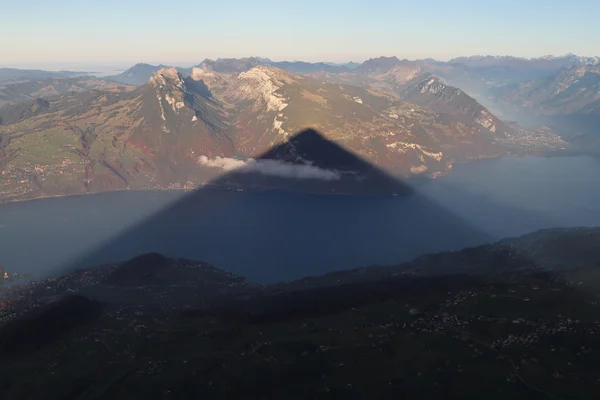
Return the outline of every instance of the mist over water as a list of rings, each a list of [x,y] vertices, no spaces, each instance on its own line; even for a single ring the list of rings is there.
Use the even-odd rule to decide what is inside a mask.
[[[219,267],[261,282],[269,282],[376,264],[396,264],[429,252],[458,249],[549,227],[600,225],[600,160],[589,157],[563,157],[547,158],[527,157],[488,160],[457,166],[450,176],[419,185],[417,195],[377,198],[313,195],[282,192],[240,192],[216,190],[206,191],[202,204],[178,208],[167,218],[153,218],[159,210],[186,195],[181,192],[117,192],[94,195],[47,199],[0,205],[0,265],[11,271],[47,275],[76,260],[83,260],[79,266],[123,260],[144,252],[159,252],[167,255],[208,261]],[[145,222],[141,231],[127,231],[140,222]],[[93,253],[94,259],[85,258]]]

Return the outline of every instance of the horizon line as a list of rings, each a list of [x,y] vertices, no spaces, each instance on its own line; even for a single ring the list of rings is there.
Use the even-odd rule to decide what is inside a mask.
[[[302,59],[278,59],[260,56],[227,57],[205,58],[200,61],[160,61],[156,60],[122,61],[117,60],[111,61],[102,60],[92,61],[41,61],[15,62],[4,64],[0,64],[0,68],[24,69],[39,68],[44,68],[48,70],[63,71],[67,68],[86,67],[90,68],[95,66],[108,68],[109,67],[115,68],[128,66],[131,67],[140,64],[146,64],[154,66],[163,65],[171,67],[191,68],[199,65],[206,60],[233,59],[238,60],[251,58],[264,59],[273,62],[304,62],[312,64],[321,63],[341,64],[352,63],[356,63],[361,64],[367,61],[380,58],[396,58],[400,60],[415,61],[432,60],[442,62],[448,62],[460,58],[475,58],[479,57],[484,58],[488,57],[497,58],[510,58],[528,60],[556,59],[569,57],[588,58],[600,58],[600,56],[582,56],[572,53],[566,53],[561,55],[555,55],[551,54],[531,57],[517,56],[509,54],[482,54],[460,55],[449,57],[426,57],[414,58],[400,57],[395,55],[385,56],[374,56],[362,59],[349,59],[342,61],[330,61],[326,60],[312,61],[306,61]],[[62,65],[65,67],[58,67]]]

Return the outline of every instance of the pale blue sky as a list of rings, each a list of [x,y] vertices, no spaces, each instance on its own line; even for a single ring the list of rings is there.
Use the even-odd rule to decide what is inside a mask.
[[[128,65],[136,62],[192,64],[207,58],[255,56],[268,57],[275,60],[340,61],[353,60],[358,61],[382,55],[413,59],[429,57],[445,59],[460,55],[491,54],[526,56],[557,55],[568,53],[591,56],[600,55],[600,0],[405,0],[304,0],[300,1],[240,0],[189,1],[185,0],[43,0],[3,0],[0,6],[0,66],[58,65],[62,66],[103,64]]]

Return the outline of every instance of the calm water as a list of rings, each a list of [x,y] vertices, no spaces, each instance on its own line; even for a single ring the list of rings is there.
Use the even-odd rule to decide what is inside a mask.
[[[14,271],[48,275],[66,267],[91,265],[126,259],[141,253],[153,251],[169,255],[203,260],[256,281],[269,282],[317,274],[338,269],[402,262],[428,252],[455,249],[492,241],[502,237],[520,235],[537,229],[558,226],[600,225],[600,160],[587,157],[540,158],[531,157],[489,160],[458,166],[450,176],[418,186],[418,194],[405,197],[361,198],[296,194],[280,192],[252,192],[202,191],[193,196],[175,192],[121,192],[40,200],[0,205],[0,265]]]

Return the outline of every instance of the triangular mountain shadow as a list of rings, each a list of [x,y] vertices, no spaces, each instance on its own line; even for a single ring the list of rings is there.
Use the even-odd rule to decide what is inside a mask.
[[[405,183],[395,178],[311,129],[307,129],[256,158],[257,162],[309,165],[322,171],[339,171],[339,179],[302,179],[270,175],[252,170],[237,169],[217,178],[207,186],[185,195],[163,209],[65,266],[67,270],[126,260],[141,254],[156,252],[164,255],[205,261],[255,282],[268,283],[370,265],[386,250],[385,264],[396,264],[433,251],[460,249],[468,245],[488,242],[493,239],[473,225],[422,195]],[[252,194],[224,190],[222,186],[240,189],[255,187],[326,193],[346,193],[354,196],[319,196],[297,193],[262,191]],[[240,226],[239,220],[257,227],[250,233],[247,226]],[[382,207],[391,209],[389,215],[382,219]],[[387,195],[365,199],[354,195]],[[398,243],[390,253],[390,237]]]
[[[285,171],[280,175],[270,173],[252,172],[250,168],[240,168],[216,179],[211,183],[218,186],[232,186],[242,188],[267,188],[286,189],[305,192],[350,194],[357,196],[408,194],[413,191],[409,185],[398,180],[334,142],[327,139],[314,129],[305,129],[292,137],[287,141],[272,148],[256,158],[259,162],[280,161],[285,163],[313,167],[326,172],[335,171],[338,176],[334,179],[294,179],[285,176]],[[270,170],[277,169],[277,165],[271,165]]]

